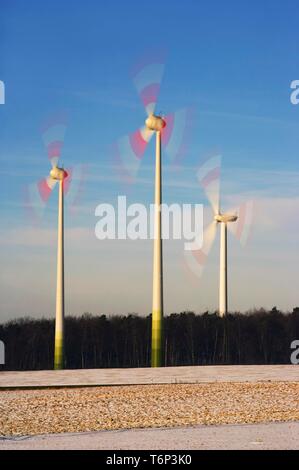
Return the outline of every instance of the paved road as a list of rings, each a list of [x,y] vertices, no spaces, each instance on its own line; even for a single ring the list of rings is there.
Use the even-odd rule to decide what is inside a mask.
[[[288,423],[275,423],[243,425],[198,426],[194,427],[152,429],[142,429],[115,431],[105,431],[71,434],[60,434],[46,435],[17,439],[0,439],[0,450],[15,449],[35,450],[46,449],[62,449],[117,450],[134,449],[139,450],[144,449],[153,450],[157,449],[164,450],[221,449],[225,450],[234,449],[264,449],[287,450],[299,449],[299,422],[290,422]]]
[[[104,369],[91,369],[52,371],[7,372],[0,372],[0,388],[17,387],[23,387],[27,388],[38,387],[73,386],[90,386],[113,385],[187,383],[230,382],[293,381],[299,381],[299,366],[293,365],[257,365],[245,366],[191,366],[156,368]]]

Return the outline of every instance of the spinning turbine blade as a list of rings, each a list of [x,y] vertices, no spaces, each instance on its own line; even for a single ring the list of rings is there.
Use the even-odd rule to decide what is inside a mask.
[[[42,128],[42,135],[44,143],[47,149],[48,157],[51,163],[52,167],[58,166],[58,161],[61,154],[62,149],[64,141],[65,134],[67,122],[66,114],[59,114],[51,118]]]
[[[240,242],[241,246],[245,246],[248,241],[252,227],[253,214],[254,208],[254,201],[250,200],[241,204],[238,209],[234,211],[238,216],[237,222],[233,224],[228,224],[229,229],[236,237]]]
[[[189,251],[185,250],[184,253],[185,258],[185,262],[189,270],[199,278],[202,274],[207,258],[213,243],[216,235],[217,224],[214,220],[205,228],[203,236],[203,247]]]
[[[138,94],[145,108],[147,115],[154,114],[154,113],[160,89],[160,85],[163,77],[165,62],[165,53],[162,51],[157,51],[154,56],[148,56],[137,64],[132,72],[132,78]]]
[[[132,183],[136,177],[147,145],[154,133],[149,127],[145,126],[135,132],[120,138],[112,146],[112,152],[117,171],[120,175],[122,179],[128,183]],[[132,72],[132,79],[139,95],[148,115],[153,115],[155,108],[159,92],[164,69],[165,59],[165,51],[159,50],[139,62]],[[184,108],[174,113],[170,114],[165,118],[166,126],[161,132],[161,136],[162,144],[172,163],[178,163],[186,151],[186,144],[189,131],[192,112],[192,108]]]
[[[191,122],[192,112],[191,108],[184,108],[168,115],[164,118],[166,122],[166,126],[162,132],[162,143],[165,150],[169,158],[172,163],[178,163],[182,158],[186,152],[187,143]]]
[[[43,125],[41,130],[42,134],[42,138],[46,147],[49,159],[53,168],[57,166],[59,158],[60,157],[63,145],[67,121],[66,113],[60,113],[50,117],[44,125]],[[25,190],[25,206],[29,209],[31,214],[35,217],[42,217],[43,211],[53,189],[56,183],[54,179],[49,176],[39,181],[28,186]]]
[[[45,206],[50,196],[52,191],[56,184],[56,181],[49,177],[43,179],[36,183],[30,185],[26,188],[25,197],[25,201],[26,207],[30,210],[32,215],[39,217],[42,217]]]
[[[198,180],[200,184],[203,188],[208,199],[213,209],[215,215],[220,214],[220,204],[219,200],[220,194],[220,179],[221,159],[221,155],[215,155],[207,160],[198,170],[197,175]]]
[[[87,165],[80,164],[66,169],[68,175],[67,176],[64,181],[64,187],[65,201],[68,207],[72,210],[74,209],[76,204],[78,204],[80,196],[82,193],[84,182],[86,176],[87,170]]]
[[[114,160],[122,178],[128,182],[134,181],[136,177],[147,145],[154,133],[154,132],[144,126],[133,133],[119,139],[113,146]]]

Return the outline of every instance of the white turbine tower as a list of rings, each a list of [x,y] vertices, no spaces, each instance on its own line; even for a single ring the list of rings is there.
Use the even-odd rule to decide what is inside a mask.
[[[146,125],[149,130],[156,132],[156,151],[155,174],[155,188],[154,211],[154,240],[153,263],[153,283],[152,318],[152,337],[151,360],[152,367],[158,367],[162,365],[163,359],[162,343],[163,301],[163,271],[162,248],[162,224],[161,215],[162,193],[161,166],[161,131],[167,124],[161,117],[151,114],[146,120]]]
[[[116,165],[121,172],[121,176],[128,182],[133,182],[139,170],[146,147],[152,136],[156,133],[155,174],[154,219],[153,275],[152,320],[152,336],[151,363],[152,367],[158,367],[163,365],[163,342],[162,338],[163,326],[163,272],[161,208],[162,198],[162,176],[161,172],[162,164],[162,145],[170,157],[171,163],[177,163],[185,151],[187,125],[189,124],[191,110],[187,108],[178,111],[163,118],[155,113],[155,109],[160,88],[161,81],[164,69],[164,56],[159,52],[152,57],[147,57],[134,69],[132,79],[146,111],[147,117],[144,126],[135,132],[119,139],[114,146],[114,153]]]
[[[205,264],[217,232],[217,226],[220,226],[220,248],[219,271],[219,316],[226,316],[228,309],[228,266],[227,243],[227,228],[231,230],[244,246],[247,241],[252,220],[253,205],[253,201],[243,202],[236,211],[222,212],[220,202],[220,179],[221,157],[219,154],[210,158],[198,169],[197,176],[199,182],[203,188],[210,202],[213,212],[213,216],[212,220],[205,229],[203,239],[203,246],[190,251],[185,251],[185,260],[188,267],[197,277],[201,276]]]
[[[220,212],[214,216],[216,222],[220,224],[220,266],[219,289],[219,315],[223,316],[227,314],[227,305],[228,301],[227,284],[227,224],[234,222],[238,219],[237,215],[227,213],[222,215]]]
[[[55,166],[50,172],[50,178],[55,182],[59,182],[58,213],[58,229],[57,252],[57,272],[56,295],[55,339],[54,354],[54,369],[56,370],[63,369],[64,365],[64,319],[65,311],[64,288],[64,181],[68,175],[66,171],[62,168]]]
[[[63,369],[64,365],[64,320],[65,308],[64,285],[64,196],[66,193],[71,207],[76,201],[83,181],[84,165],[77,165],[67,170],[58,166],[58,161],[61,153],[66,127],[66,117],[60,114],[50,121],[42,130],[44,140],[52,167],[48,176],[36,183],[29,186],[26,199],[26,206],[32,210],[31,214],[41,216],[41,212],[43,211],[52,191],[57,183],[59,184],[58,203],[58,228],[57,251],[57,268],[56,293],[55,337],[54,352],[54,369]]]

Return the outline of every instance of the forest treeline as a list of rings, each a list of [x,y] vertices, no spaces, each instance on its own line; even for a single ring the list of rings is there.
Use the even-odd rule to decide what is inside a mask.
[[[295,339],[299,339],[299,308],[295,308],[292,313],[283,313],[274,308],[270,311],[258,310],[244,314],[234,313],[221,318],[211,312],[198,315],[191,312],[170,315],[164,318],[164,335],[165,365],[171,366],[184,365],[239,364],[279,364],[290,363],[290,343]],[[117,316],[94,316],[90,314],[85,314],[80,317],[68,316],[65,322],[66,368],[146,367],[150,365],[151,316],[141,317],[137,315]],[[53,369],[54,320],[46,319],[34,319],[26,317],[0,325],[0,338],[5,344],[6,365],[0,366],[1,370]]]

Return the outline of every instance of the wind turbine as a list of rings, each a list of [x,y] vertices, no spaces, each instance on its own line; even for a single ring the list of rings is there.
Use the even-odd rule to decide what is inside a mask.
[[[240,205],[237,211],[222,212],[220,202],[220,179],[221,155],[215,155],[207,160],[198,170],[197,175],[198,180],[204,190],[212,208],[213,214],[212,220],[205,229],[203,239],[203,246],[190,251],[185,251],[185,259],[188,267],[197,277],[201,276],[206,260],[215,238],[218,226],[220,226],[220,258],[219,281],[219,315],[222,317],[226,315],[228,310],[228,280],[227,276],[228,272],[227,265],[227,229],[229,228],[240,241],[243,246],[247,241],[252,221],[253,205],[253,201],[248,201]]]
[[[170,157],[172,164],[178,164],[184,153],[186,148],[187,133],[191,115],[191,108],[185,108],[165,117],[155,113],[156,105],[164,69],[164,54],[159,53],[142,60],[134,69],[132,73],[132,79],[145,109],[147,117],[145,121],[145,125],[135,132],[120,138],[114,145],[114,155],[117,166],[121,172],[121,176],[128,182],[133,182],[136,178],[146,147],[155,132],[156,135],[155,172],[154,221],[153,273],[152,322],[151,353],[151,367],[161,367],[163,363],[162,331],[163,327],[163,269],[162,236],[161,206],[162,200],[162,180],[161,176],[162,158],[162,145]]]
[[[54,355],[54,370],[64,369],[64,316],[65,312],[64,281],[64,195],[68,195],[70,206],[73,207],[81,190],[85,169],[85,165],[77,165],[67,170],[58,164],[64,140],[64,136],[66,128],[66,115],[59,115],[54,117],[42,130],[43,138],[51,165],[51,169],[48,176],[33,184],[28,187],[27,196],[27,205],[35,216],[40,216],[57,182],[59,186],[58,199],[58,228],[57,251],[57,265],[56,298],[55,336]]]

